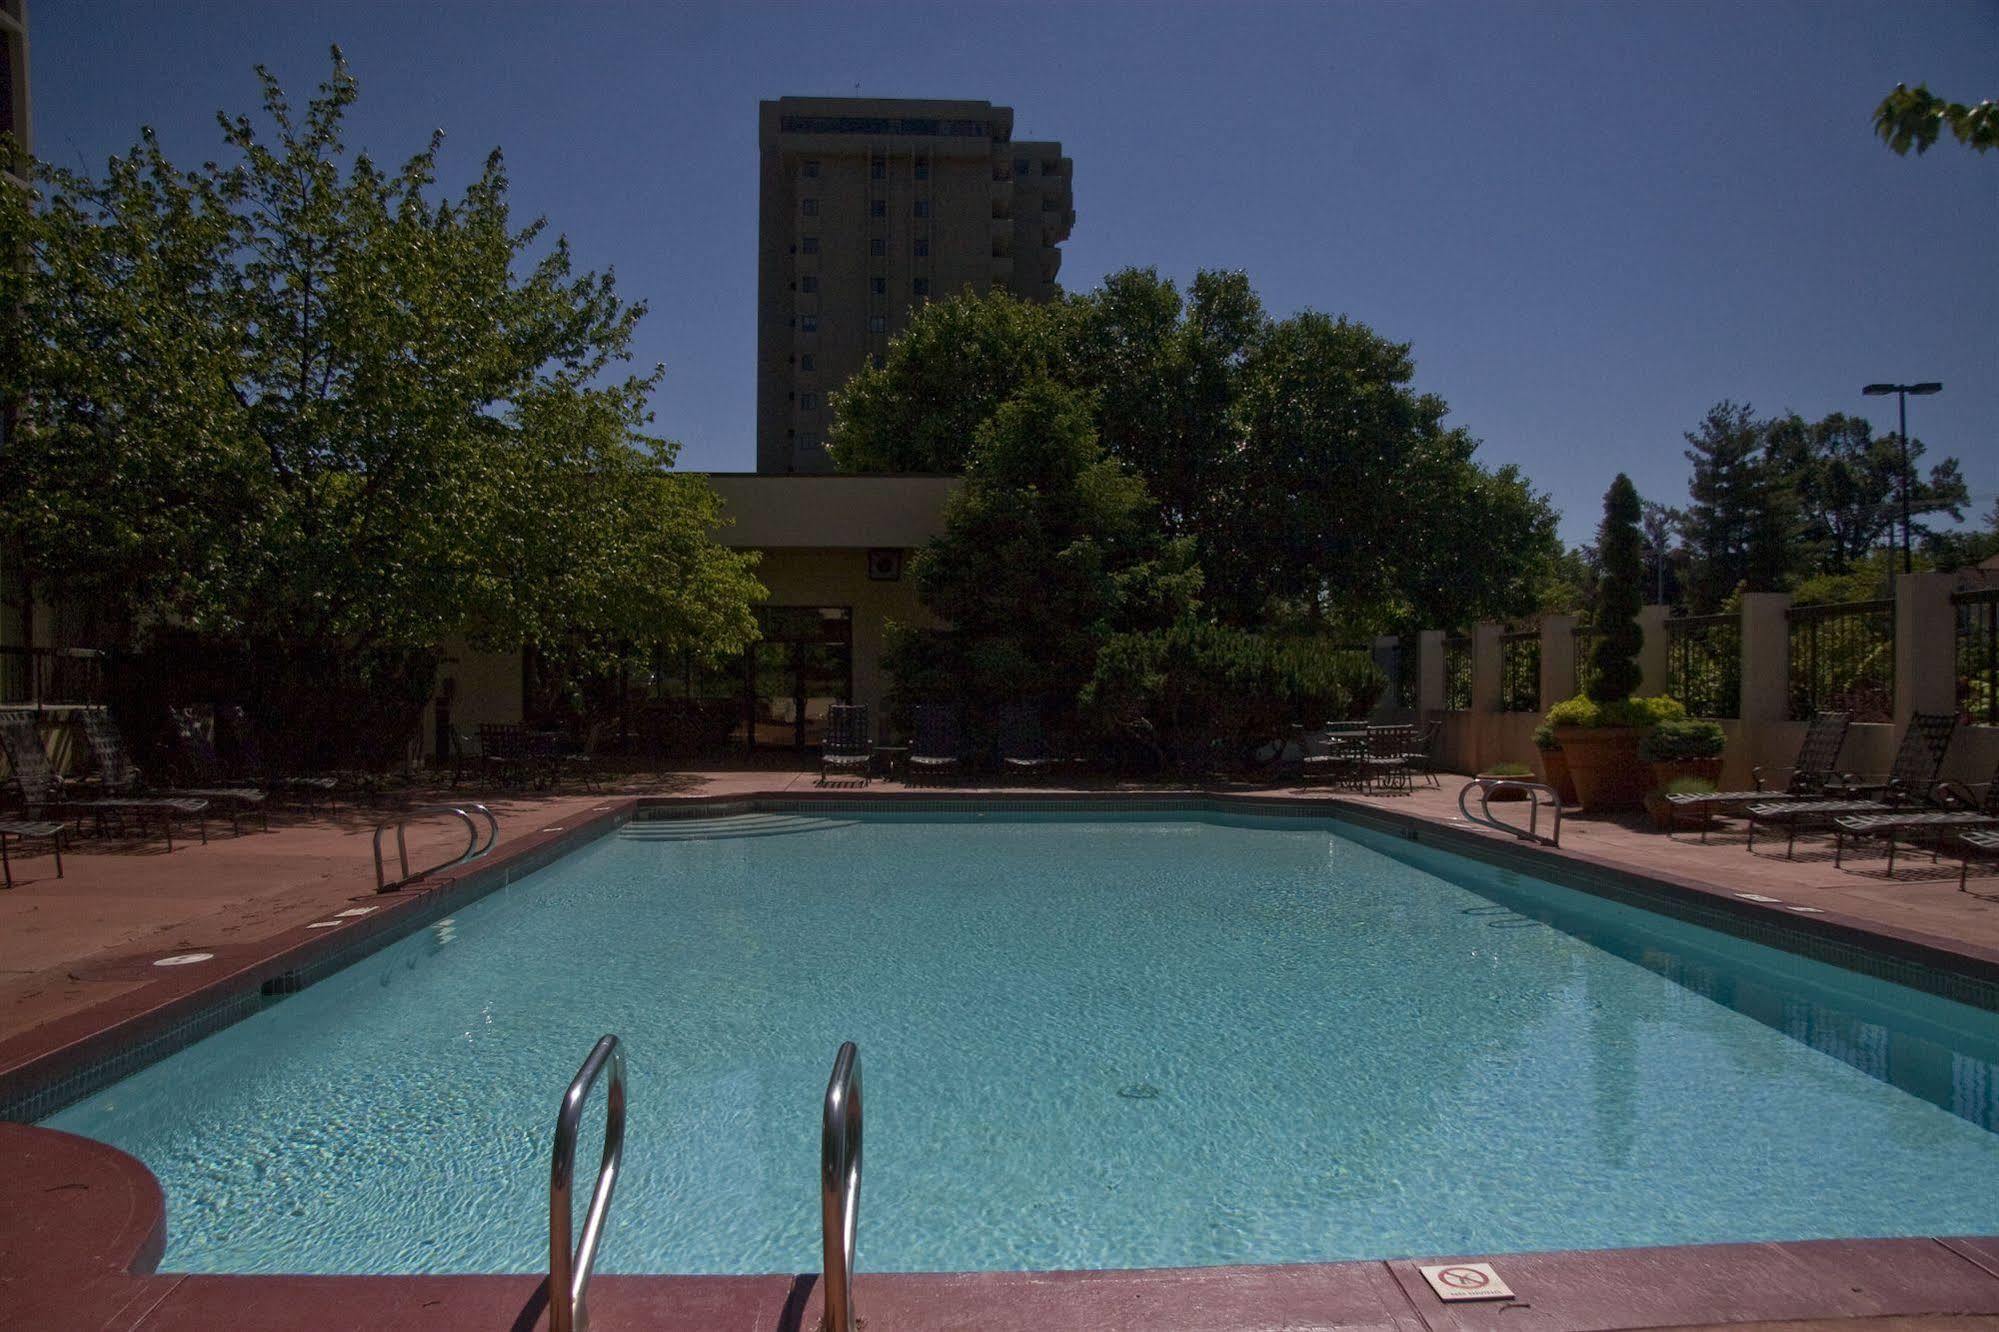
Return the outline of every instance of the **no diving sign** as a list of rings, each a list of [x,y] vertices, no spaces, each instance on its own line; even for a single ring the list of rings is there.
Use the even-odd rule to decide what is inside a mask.
[[[1488,1263],[1460,1263],[1456,1264],[1420,1267],[1419,1271],[1440,1299],[1449,1302],[1513,1298],[1513,1293]]]

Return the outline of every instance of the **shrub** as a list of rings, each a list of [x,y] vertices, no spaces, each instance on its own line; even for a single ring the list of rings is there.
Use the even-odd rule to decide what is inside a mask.
[[[1599,533],[1600,580],[1597,624],[1601,631],[1592,654],[1595,673],[1587,694],[1599,703],[1612,704],[1630,697],[1642,680],[1636,659],[1643,645],[1643,633],[1636,619],[1642,607],[1642,542],[1639,529],[1642,502],[1628,477],[1619,473],[1604,497],[1604,516]]]
[[[1545,720],[1535,727],[1532,733],[1532,742],[1539,751],[1546,752],[1559,751],[1560,745],[1554,734],[1554,728],[1551,722]]]
[[[1716,783],[1704,778],[1688,776],[1674,779],[1665,786],[1664,793],[1668,795],[1697,794],[1711,794],[1718,789]]]
[[[1533,776],[1533,770],[1526,765],[1515,762],[1503,762],[1485,766],[1479,775],[1490,777],[1522,778]]]
[[[1650,728],[1665,722],[1683,720],[1687,715],[1684,706],[1670,696],[1636,697],[1604,703],[1583,694],[1556,705],[1547,712],[1545,724],[1551,728],[1567,726],[1589,728],[1622,726]]]
[[[1725,747],[1726,739],[1724,729],[1713,721],[1686,719],[1663,721],[1649,731],[1640,741],[1638,752],[1640,758],[1647,762],[1660,763],[1720,757]]]

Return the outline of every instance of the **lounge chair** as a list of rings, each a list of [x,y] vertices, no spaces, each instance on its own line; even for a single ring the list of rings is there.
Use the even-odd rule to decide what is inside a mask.
[[[258,813],[265,831],[269,831],[267,793],[259,788],[226,782],[220,759],[200,716],[190,707],[169,709],[182,762],[202,787],[174,788],[169,794],[211,799],[228,807],[233,831],[240,833],[240,815],[248,809]],[[109,773],[115,765],[128,770],[127,789],[137,790],[138,772],[132,768],[115,725],[102,710],[92,709],[85,712],[86,733],[102,773]]]
[[[1950,714],[1913,713],[1890,771],[1883,782],[1867,783],[1852,775],[1828,787],[1828,800],[1750,804],[1748,848],[1752,850],[1758,824],[1781,824],[1787,828],[1787,858],[1793,853],[1799,828],[1831,826],[1839,817],[1899,812],[1938,803],[1937,777],[1957,727],[1957,718]]]
[[[1943,842],[1953,832],[1999,828],[1999,770],[1986,784],[1983,799],[1974,799],[1968,789],[1956,783],[1939,783],[1938,798],[1950,808],[1926,811],[1905,811],[1846,815],[1835,818],[1835,866],[1842,865],[1845,840],[1848,836],[1882,838],[1887,844],[1887,872],[1892,876],[1898,842],[1905,837],[1915,838],[1933,832],[1932,859],[1940,858]]]
[[[47,840],[52,844],[57,879],[64,877],[62,858],[62,841],[68,825],[61,821],[23,820],[0,820],[0,875],[4,875],[4,887],[11,890],[14,886],[11,871],[11,859],[8,850],[9,840]]]
[[[205,844],[207,799],[190,797],[132,797],[72,796],[49,762],[34,714],[16,712],[0,714],[0,750],[8,759],[12,781],[23,802],[30,823],[43,823],[53,813],[61,823],[69,813],[92,816],[101,834],[109,820],[131,815],[143,828],[148,817],[159,821],[171,853],[175,821],[189,816],[199,819],[200,837]]]
[[[1442,719],[1433,719],[1422,727],[1420,738],[1414,742],[1405,756],[1412,783],[1416,776],[1424,777],[1432,787],[1442,787],[1438,775],[1438,749],[1443,723]]]
[[[1367,754],[1363,764],[1367,784],[1374,789],[1410,790],[1411,783],[1410,751],[1415,742],[1415,727],[1404,724],[1370,725],[1367,729]]]
[[[1306,781],[1319,780],[1343,781],[1356,779],[1364,773],[1369,749],[1366,723],[1354,722],[1330,722],[1320,731],[1307,734],[1303,740],[1304,753],[1299,761]]]
[[[1969,865],[1974,854],[1999,855],[1999,830],[1970,830],[1960,834],[1958,840],[1961,857],[1959,890],[1963,891],[1967,885]]]
[[[874,759],[874,747],[870,724],[870,709],[865,705],[831,704],[822,748],[818,783],[823,785],[829,776],[859,775],[865,785]]]
[[[945,703],[916,704],[914,711],[915,732],[906,760],[907,775],[913,781],[920,774],[926,777],[957,773],[960,763],[961,740],[956,710]]]
[[[1015,704],[1002,709],[999,721],[999,753],[1003,771],[1012,774],[1041,774],[1056,762],[1045,737],[1038,708],[1031,705]]]
[[[290,792],[303,798],[309,812],[316,813],[318,801],[322,796],[331,801],[339,785],[337,777],[322,775],[301,775],[281,773],[265,758],[259,737],[241,704],[225,704],[216,709],[218,723],[227,723],[239,762],[239,775],[261,783],[264,790]]]
[[[452,769],[450,784],[454,790],[459,784],[467,770],[479,771],[484,769],[487,761],[476,737],[467,732],[463,726],[453,724],[448,727],[447,738]]]
[[[1825,798],[1828,787],[1840,779],[1835,766],[1851,724],[1850,712],[1818,712],[1810,721],[1783,791],[1766,791],[1764,767],[1752,768],[1753,791],[1667,793],[1668,836],[1677,830],[1681,811],[1697,811],[1701,816],[1701,838],[1704,843],[1715,812],[1738,812],[1750,804],[1792,803]]]

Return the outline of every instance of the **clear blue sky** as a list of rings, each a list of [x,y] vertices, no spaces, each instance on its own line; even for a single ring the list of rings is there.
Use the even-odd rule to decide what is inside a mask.
[[[1724,396],[1770,410],[1865,412],[1892,430],[1894,402],[1861,398],[1872,379],[1940,379],[1945,393],[1912,403],[1912,434],[1962,459],[1981,512],[1999,487],[1999,158],[1943,144],[1922,159],[1895,157],[1870,134],[1870,109],[1900,79],[1967,101],[1999,95],[1999,0],[1940,3],[1520,4],[743,6],[592,3],[100,3],[30,0],[35,126],[42,156],[98,167],[149,122],[185,163],[220,153],[212,113],[254,109],[253,63],[268,63],[301,99],[339,41],[362,83],[350,141],[397,160],[443,127],[454,186],[492,145],[505,149],[521,215],[544,212],[590,266],[615,266],[624,293],[651,302],[638,352],[669,367],[656,403],[661,431],[683,441],[685,467],[752,468],[757,99],[789,94],[974,97],[1015,106],[1017,135],[1060,139],[1075,161],[1076,224],[1061,278],[1074,291],[1125,265],[1152,265],[1183,280],[1203,265],[1246,269],[1271,309],[1344,312],[1414,346],[1420,386],[1443,395],[1492,461],[1517,461],[1562,507],[1569,539],[1587,536],[1609,477],[1626,469],[1648,497],[1679,503],[1686,488],[1681,433]]]

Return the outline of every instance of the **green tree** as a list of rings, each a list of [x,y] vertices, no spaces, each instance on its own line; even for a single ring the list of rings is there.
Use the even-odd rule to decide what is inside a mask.
[[[394,171],[346,148],[340,128],[357,86],[336,49],[331,76],[301,113],[262,69],[266,132],[246,116],[220,119],[232,163],[177,169],[150,132],[98,177],[37,164],[34,191],[0,190],[0,243],[24,262],[0,269],[0,307],[13,312],[0,395],[23,406],[0,470],[0,540],[22,595],[113,605],[133,633],[170,623],[267,664],[266,680],[399,673],[454,633],[497,647],[532,641],[573,653],[635,639],[721,652],[754,634],[749,602],[760,593],[748,560],[715,544],[720,502],[700,480],[669,473],[675,446],[648,433],[647,400],[660,375],[622,371],[643,306],[621,300],[609,275],[574,271],[567,243],[513,222],[497,151],[458,199],[435,198],[438,138]]]
[[[1748,406],[1724,401],[1710,409],[1698,430],[1685,434],[1692,471],[1690,502],[1680,529],[1688,561],[1687,588],[1689,602],[1700,612],[1714,611],[1735,590],[1771,591],[1783,588],[1796,557],[1796,510],[1788,474],[1765,453],[1768,428]]]
[[[1642,679],[1637,659],[1643,645],[1643,633],[1637,619],[1642,606],[1642,569],[1641,502],[1632,481],[1620,472],[1606,493],[1598,543],[1602,571],[1596,620],[1599,633],[1594,646],[1588,696],[1597,703],[1615,703],[1633,696]]]
[[[1999,147],[1999,102],[1988,100],[1969,105],[1947,101],[1932,94],[1924,83],[1912,89],[1900,83],[1876,108],[1874,122],[1877,135],[1896,153],[1906,155],[1912,145],[1920,156],[1936,143],[1946,127],[1960,143],[1979,153]]]
[[[1813,556],[1811,573],[1840,574],[1884,543],[1892,541],[1899,526],[1903,465],[1899,438],[1894,433],[1876,438],[1867,419],[1835,412],[1814,423],[1792,414],[1768,423],[1768,452],[1772,465],[1787,476],[1802,518],[1800,537]],[[1929,541],[1933,528],[1922,519],[1943,515],[1960,522],[1970,497],[1956,458],[1946,458],[1923,477],[1917,469],[1926,449],[1920,440],[1909,441],[1909,489],[1912,532],[1917,540]]]
[[[1162,628],[1190,609],[1201,583],[1189,542],[1160,540],[1143,483],[1099,448],[1087,404],[1073,392],[1047,380],[1034,380],[1015,393],[977,430],[962,486],[946,505],[945,531],[915,557],[912,572],[921,603],[945,622],[935,629],[900,629],[888,663],[905,698],[957,700],[976,721],[1007,701],[1034,699],[1057,711],[1073,711],[1079,690],[1092,677],[1098,647],[1108,636]]]

